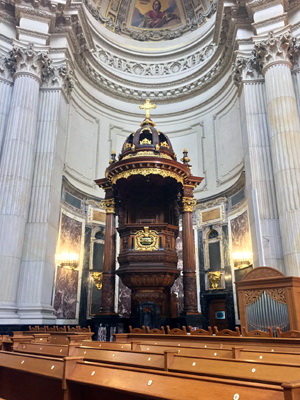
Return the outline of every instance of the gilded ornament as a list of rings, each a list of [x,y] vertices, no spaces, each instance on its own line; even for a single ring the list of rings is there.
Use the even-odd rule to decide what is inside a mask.
[[[130,170],[121,172],[112,177],[111,176],[111,180],[112,184],[114,184],[119,180],[123,178],[127,179],[128,178],[133,175],[140,175],[144,176],[153,175],[159,175],[165,178],[168,177],[174,178],[176,181],[183,184],[183,177],[180,176],[174,172],[161,169],[157,168],[138,168]]]
[[[156,109],[156,105],[151,103],[150,99],[146,99],[145,103],[144,104],[139,106],[140,109],[144,109],[145,111],[145,119],[149,119],[150,117],[150,110],[152,109]]]
[[[91,276],[94,281],[95,285],[98,290],[101,290],[102,288],[102,282],[103,276],[102,272],[92,272]]]
[[[139,144],[152,144],[151,140],[146,138],[145,138],[139,142],[141,143]]]
[[[165,142],[161,142],[160,145],[163,147],[170,148],[169,143],[168,145],[167,141],[163,141]]]
[[[154,151],[139,151],[134,154],[131,153],[127,155],[122,158],[123,160],[131,158],[143,156],[144,157],[149,156],[153,157],[157,157],[169,159],[172,159],[172,157],[168,155],[163,153],[159,154],[155,154]]]
[[[134,249],[140,251],[149,251],[158,250],[159,248],[159,236],[157,232],[153,230],[149,230],[149,227],[144,227],[144,230],[137,231],[135,234],[134,241]]]
[[[115,213],[115,201],[112,197],[111,199],[106,199],[100,202],[101,206],[106,212],[107,213]]]
[[[220,271],[210,271],[212,272],[208,272],[208,277],[209,285],[211,289],[216,289],[221,288],[220,285],[221,284],[222,272]]]
[[[193,212],[194,207],[195,207],[197,202],[196,199],[188,197],[183,197],[182,201],[183,207],[183,211],[186,212]]]

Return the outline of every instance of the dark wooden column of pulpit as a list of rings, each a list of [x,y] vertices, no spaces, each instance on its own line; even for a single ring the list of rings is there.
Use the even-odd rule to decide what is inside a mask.
[[[113,192],[111,186],[104,189],[106,194],[105,199],[102,202],[102,206],[106,212],[106,220],[105,241],[103,265],[102,282],[102,301],[101,305],[100,314],[109,315],[115,314],[114,306],[115,288],[116,247],[116,234],[115,211],[115,200],[113,196]]]
[[[184,184],[183,192],[184,190],[184,196],[182,200],[183,209],[182,220],[182,230],[183,252],[183,277],[184,299],[184,313],[189,314],[194,314],[198,313],[197,304],[196,270],[195,257],[195,250],[193,228],[192,215],[193,209],[196,204],[196,200],[193,197],[193,187]]]

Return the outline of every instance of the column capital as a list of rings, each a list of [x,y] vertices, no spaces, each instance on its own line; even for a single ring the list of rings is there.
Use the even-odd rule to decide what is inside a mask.
[[[238,86],[244,82],[256,80],[262,80],[263,76],[261,75],[260,70],[257,53],[254,49],[251,53],[237,53],[235,61],[232,65],[232,74],[233,82]]]
[[[42,85],[43,88],[50,88],[52,89],[61,88],[68,97],[71,93],[74,87],[76,80],[74,76],[73,70],[71,69],[67,63],[63,63],[63,64],[51,67],[47,72],[45,71],[42,77],[43,84]]]
[[[15,77],[19,74],[27,74],[32,76],[39,80],[40,83],[45,80],[51,75],[53,74],[53,69],[52,60],[50,59],[47,51],[40,51],[35,49],[33,44],[29,43],[26,47],[14,44],[12,49],[7,56],[4,61],[5,66],[9,71],[11,76]]]
[[[293,39],[290,31],[286,31],[286,32],[280,35],[275,36],[274,32],[269,32],[268,38],[259,42],[255,43],[255,49],[261,69],[264,74],[268,68],[274,65],[286,65],[290,68],[292,67],[293,45]]]
[[[193,198],[187,197],[183,197],[182,200],[183,208],[183,212],[193,212],[194,207],[196,206],[197,200]]]
[[[115,200],[114,198],[110,198],[108,199],[102,200],[101,203],[102,209],[103,207],[107,214],[114,214],[115,212]]]

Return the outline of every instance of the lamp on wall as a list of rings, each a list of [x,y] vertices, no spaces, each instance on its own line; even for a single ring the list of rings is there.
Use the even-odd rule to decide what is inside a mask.
[[[55,255],[56,264],[60,266],[61,267],[71,269],[76,269],[78,266],[79,255],[76,253],[65,251]]]
[[[247,251],[243,252],[242,251],[240,252],[235,252],[232,254],[232,258],[234,263],[234,267],[238,269],[244,268],[247,267],[252,264],[252,259],[253,255],[252,253]]]

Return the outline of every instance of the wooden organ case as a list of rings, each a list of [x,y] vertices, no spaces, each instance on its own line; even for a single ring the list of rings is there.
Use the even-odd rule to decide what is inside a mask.
[[[180,272],[177,268],[176,238],[179,232],[179,219],[181,212],[183,217],[183,274],[184,296],[184,313],[197,314],[197,303],[192,212],[196,201],[193,197],[193,191],[203,178],[192,176],[187,151],[184,151],[182,162],[178,162],[170,141],[167,136],[156,129],[155,124],[150,118],[150,109],[155,107],[147,100],[143,107],[146,111],[146,116],[139,129],[127,137],[117,161],[116,155],[112,154],[110,165],[106,170],[106,178],[97,180],[96,183],[105,190],[106,228],[103,277],[102,314],[113,313],[113,299],[111,293],[115,291],[113,279],[115,272],[125,285],[131,289],[131,313],[133,317],[142,312],[153,312],[152,305],[161,319],[171,318],[171,297],[170,290]],[[120,240],[120,251],[118,257],[119,268],[115,271],[114,259],[115,255],[115,229],[119,232]],[[119,226],[115,227],[114,216],[118,216]]]

